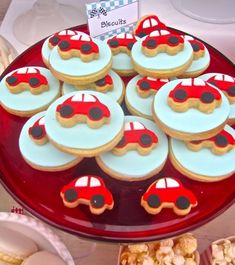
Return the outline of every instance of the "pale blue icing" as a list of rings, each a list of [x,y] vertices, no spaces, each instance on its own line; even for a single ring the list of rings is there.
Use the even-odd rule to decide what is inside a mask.
[[[169,92],[179,83],[185,79],[177,79],[179,80],[174,80],[170,82],[163,86],[161,90],[156,94],[154,100],[153,99],[154,105],[154,112],[158,119],[168,127],[174,130],[187,133],[199,133],[214,129],[226,121],[230,111],[230,106],[228,101],[226,97],[220,92],[222,98],[222,102],[220,107],[216,108],[212,113],[206,114],[194,108],[190,108],[185,112],[176,112],[168,105],[167,100]]]
[[[42,93],[37,95],[33,95],[29,90],[24,91],[20,93],[14,94],[9,91],[5,84],[5,79],[12,73],[16,71],[16,70],[13,71],[5,76],[2,80],[0,84],[0,100],[4,106],[5,105],[8,108],[17,111],[25,112],[30,111],[36,110],[45,106],[51,102],[56,98],[59,93],[60,89],[60,84],[58,80],[54,77],[48,69],[41,67],[32,67],[39,69],[41,73],[45,76],[46,76],[49,86],[49,90],[45,91]]]
[[[139,40],[133,45],[131,55],[133,59],[137,64],[143,68],[155,70],[168,70],[177,68],[188,62],[192,56],[193,50],[190,43],[188,41],[184,40],[184,49],[177,54],[175,55],[169,55],[166,53],[160,53],[153,57],[149,57],[144,55],[141,50],[141,45],[144,38],[143,38]]]
[[[138,93],[135,86],[136,86],[137,81],[143,77],[139,75],[137,75],[128,82],[126,89],[126,94],[125,96],[127,100],[132,108],[144,115],[147,115],[151,120],[152,118],[152,104],[154,96],[152,95],[146,98],[141,97]]]
[[[194,173],[208,177],[217,177],[230,174],[230,173],[235,172],[235,149],[231,150],[223,155],[216,155],[211,152],[209,148],[204,148],[198,151],[193,151],[187,148],[186,144],[182,141],[171,138],[170,143],[174,156],[179,163],[186,169]],[[235,137],[235,130],[226,124],[225,129],[229,132]]]
[[[111,97],[116,101],[119,101],[122,96],[124,88],[124,86],[123,82],[121,78],[118,74],[111,70],[109,73],[110,76],[112,77],[114,85],[112,90],[108,90],[108,91],[103,94],[105,94]],[[66,94],[77,91],[79,90],[74,87],[75,86],[65,83],[63,83],[62,88],[62,94]],[[88,90],[95,90],[93,89],[85,89],[85,91]]]
[[[57,47],[54,47],[50,55],[49,62],[52,68],[58,72],[65,75],[73,76],[78,77],[83,76],[92,75],[104,69],[109,63],[111,61],[112,55],[111,51],[108,45],[104,42],[100,40],[94,39],[93,40],[99,47],[99,58],[93,60],[89,62],[85,62],[83,61],[78,57],[74,57],[69,59],[65,59],[65,60],[61,58],[58,52]]]
[[[110,97],[106,95],[99,92],[89,91],[82,91],[80,92],[74,92],[67,94],[60,98],[55,101],[48,109],[45,116],[46,124],[46,129],[47,133],[52,140],[57,143],[65,147],[70,148],[84,149],[86,150],[91,149],[95,149],[104,145],[111,142],[120,132],[124,124],[124,114],[122,109],[119,104]],[[90,128],[86,123],[79,123],[73,127],[69,128],[63,128],[60,124],[56,119],[56,109],[57,105],[62,103],[68,98],[76,94],[77,93],[81,93],[90,94],[98,97],[99,101],[104,104],[109,108],[111,114],[111,118],[109,124],[105,123],[102,127],[95,129]]]
[[[204,45],[205,49],[205,53],[204,56],[197,59],[198,60],[193,60],[192,64],[190,66],[187,70],[186,73],[195,72],[200,70],[203,69],[209,65],[210,61],[210,55],[206,47]]]
[[[128,54],[124,53],[118,53],[120,54],[113,55],[112,59],[113,59],[112,65],[112,69],[117,70],[123,71],[124,70],[129,71],[134,70],[133,67],[131,60],[131,58]]]
[[[230,103],[230,109],[229,119],[235,119],[235,103],[231,103],[233,104]],[[198,77],[202,79],[205,81],[206,81],[211,77],[217,74],[220,74],[218,73],[206,73],[208,74],[204,74]]]
[[[42,57],[48,62],[49,62],[49,58],[51,51],[52,50],[48,47],[48,43],[49,39],[51,36],[47,38],[44,42],[41,49]]]
[[[125,155],[120,156],[114,155],[111,151],[103,154],[99,156],[99,158],[105,166],[108,169],[117,173],[120,174],[120,179],[122,176],[127,177],[136,178],[136,180],[144,177],[159,167],[166,161],[168,154],[168,141],[166,135],[157,127],[155,123],[147,119],[141,117],[135,116],[125,116],[125,122],[138,121],[144,124],[145,127],[151,130],[157,134],[159,141],[158,145],[153,149],[149,155],[143,155],[145,156],[140,155],[137,151],[133,150],[128,151]]]
[[[70,154],[65,153],[61,151],[56,148],[49,142],[43,145],[39,145],[33,142],[33,141],[29,136],[28,131],[31,126],[39,119],[43,116],[44,116],[45,112],[40,112],[29,119],[24,125],[21,131],[19,139],[19,146],[22,156],[27,160],[32,163],[41,167],[57,167],[65,165],[78,159],[78,157]]]

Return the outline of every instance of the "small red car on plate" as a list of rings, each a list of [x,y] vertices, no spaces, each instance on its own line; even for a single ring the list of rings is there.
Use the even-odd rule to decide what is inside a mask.
[[[51,49],[57,45],[58,45],[59,42],[63,40],[69,40],[71,36],[72,36],[80,34],[79,32],[71,30],[64,30],[62,31],[61,31],[57,33],[56,33],[49,38],[48,43],[49,48],[51,48]]]
[[[187,35],[184,35],[183,38],[187,40],[191,45],[193,49],[194,53],[194,59],[197,59],[203,56],[205,52],[205,47],[203,43],[196,39],[191,36]]]
[[[48,140],[47,135],[45,129],[45,120],[44,116],[40,118],[29,128],[28,132],[29,134],[29,135],[35,143],[40,144],[40,145],[45,144]]]
[[[136,37],[129,33],[122,33],[118,35],[111,38],[107,41],[107,43],[110,47],[113,53],[116,54],[120,52],[125,52],[130,53],[131,50],[134,44],[137,40]]]
[[[170,207],[178,213],[183,215],[188,213],[191,209],[191,207],[195,207],[197,204],[197,200],[194,194],[189,190],[184,187],[180,181],[172,178],[167,177],[159,179],[150,185],[146,192],[143,195],[141,199],[141,204],[144,208],[148,209],[148,212],[152,214],[156,214],[160,212],[164,208],[168,208]]]
[[[77,178],[62,188],[60,194],[62,198],[64,203],[66,207],[72,208],[76,207],[80,204],[84,204],[89,205],[90,211],[95,214],[99,214],[103,213],[106,208],[112,210],[114,203],[112,195],[105,185],[101,177],[90,175],[86,176],[82,176]]]

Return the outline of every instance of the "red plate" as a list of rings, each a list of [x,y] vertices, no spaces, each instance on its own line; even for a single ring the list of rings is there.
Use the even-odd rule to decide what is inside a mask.
[[[18,145],[18,140],[21,129],[27,119],[11,115],[0,107],[0,113],[1,117],[0,122],[1,135],[0,142],[0,158],[1,182],[15,199],[33,214],[50,224],[69,232],[92,239],[119,242],[129,242],[148,241],[176,235],[193,229],[209,221],[219,215],[235,201],[235,174],[231,177],[223,181],[216,183],[206,183],[193,181],[178,173],[168,161],[162,171],[156,176],[146,181],[130,183],[113,179],[99,169],[94,159],[86,159],[76,167],[62,172],[48,173],[35,170],[28,166],[22,158]],[[198,206],[191,211],[187,216],[183,217],[176,216],[171,209],[163,209],[160,214],[153,216],[146,213],[144,209],[140,206],[140,198],[149,185],[156,179],[163,176],[168,176],[180,179],[185,186],[193,191],[198,199]],[[74,178],[84,174],[94,174],[102,176],[107,186],[111,191],[114,197],[115,203],[113,210],[107,211],[99,216],[90,214],[88,207],[83,205],[73,209],[65,208],[59,194],[62,187]],[[22,54],[8,67],[4,74],[20,67],[27,66],[43,66],[41,55],[42,40]],[[219,72],[234,76],[235,69],[234,65],[220,53],[207,44],[211,57],[211,63],[207,72]],[[87,26],[80,26],[75,29],[82,31],[87,31]]]

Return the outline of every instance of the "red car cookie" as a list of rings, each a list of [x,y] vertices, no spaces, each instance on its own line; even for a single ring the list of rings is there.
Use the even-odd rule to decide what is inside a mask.
[[[48,142],[48,138],[45,129],[45,120],[44,116],[39,119],[29,128],[28,132],[30,137],[35,143],[39,145],[43,145]]]
[[[205,47],[203,43],[196,39],[191,36],[187,35],[184,35],[183,38],[187,40],[191,45],[193,49],[194,60],[196,60],[204,56],[205,52]]]
[[[105,185],[101,177],[90,175],[82,176],[75,179],[65,186],[61,190],[60,194],[63,200],[63,202],[66,207],[73,208],[77,207],[80,204],[84,204],[89,206],[91,213],[96,214],[101,214],[107,209],[111,210],[114,205],[113,197],[112,195]]]
[[[59,44],[59,42],[65,40],[69,40],[71,36],[73,36],[79,34],[79,32],[71,30],[63,30],[61,31],[56,33],[51,36],[48,40],[48,47],[51,49],[55,47],[55,46]]]

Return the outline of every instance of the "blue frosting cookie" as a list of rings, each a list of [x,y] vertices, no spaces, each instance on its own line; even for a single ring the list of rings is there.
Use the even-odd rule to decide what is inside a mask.
[[[159,141],[157,145],[152,150],[149,154],[145,155],[141,155],[135,150],[131,150],[127,151],[124,155],[116,155],[111,151],[102,154],[96,158],[97,162],[102,169],[111,176],[118,179],[129,181],[137,181],[141,180],[146,179],[154,175],[161,170],[165,163],[168,155],[168,141],[166,135],[157,127],[155,123],[147,119],[141,117],[133,116],[125,116],[125,122],[135,122],[137,121],[141,123],[148,129],[155,133],[157,136]]]
[[[62,152],[49,142],[49,141],[44,144],[39,145],[32,140],[29,135],[29,128],[33,126],[35,122],[44,116],[46,112],[40,112],[29,119],[24,125],[21,131],[19,139],[19,145],[20,151],[22,155],[26,162],[34,168],[44,171],[55,171],[64,170],[73,166],[79,163],[83,159],[76,156]]]

